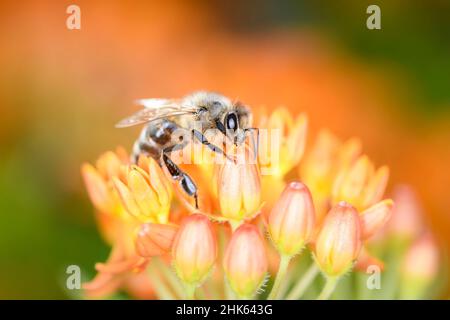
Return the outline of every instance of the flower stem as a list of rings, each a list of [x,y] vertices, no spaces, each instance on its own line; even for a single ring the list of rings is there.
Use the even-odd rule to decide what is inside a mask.
[[[170,289],[167,285],[162,279],[160,273],[156,272],[154,267],[154,265],[152,269],[148,268],[148,274],[152,282],[155,291],[157,296],[162,300],[174,300],[175,298],[172,293]]]
[[[171,267],[166,265],[158,258],[154,258],[153,264],[156,267],[160,270],[162,274],[166,279],[168,283],[178,297],[182,297],[184,292],[184,289],[181,283],[177,277],[174,271],[169,268]]]
[[[195,300],[195,294],[196,286],[192,284],[186,284],[185,287],[185,296],[186,300]]]
[[[281,257],[277,273],[274,284],[270,293],[268,297],[269,300],[273,300],[278,299],[278,294],[280,287],[280,285],[287,271],[291,256],[289,256],[281,255]]]
[[[308,287],[309,287],[316,277],[320,271],[317,265],[313,262],[309,268],[307,270],[301,279],[296,284],[292,290],[290,292],[286,298],[286,300],[297,300],[301,298],[305,292]]]
[[[237,299],[237,298],[229,283],[228,283],[226,278],[224,278],[224,284],[225,282],[224,289],[225,300],[233,300]]]
[[[335,289],[339,278],[337,277],[335,277],[327,276],[326,284],[325,285],[317,299],[318,300],[328,300]]]

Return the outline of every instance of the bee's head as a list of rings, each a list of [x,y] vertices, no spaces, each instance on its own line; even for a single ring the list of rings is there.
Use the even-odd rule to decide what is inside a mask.
[[[226,136],[236,145],[240,145],[245,139],[245,135],[243,131],[240,127],[240,122],[239,115],[236,111],[232,110],[225,114],[224,121],[224,128],[225,126]]]
[[[239,105],[224,114],[221,123],[218,124],[218,129],[231,141],[236,145],[240,145],[245,142],[246,136],[245,131],[248,127],[251,120],[250,114],[247,108]]]

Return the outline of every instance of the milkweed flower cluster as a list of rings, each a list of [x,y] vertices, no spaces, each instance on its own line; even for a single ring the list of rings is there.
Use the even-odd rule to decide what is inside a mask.
[[[369,266],[385,267],[381,259],[399,251],[391,236],[401,234],[402,227],[399,216],[404,215],[405,200],[401,198],[399,208],[394,209],[394,200],[383,198],[390,171],[385,165],[377,169],[367,155],[362,154],[361,142],[355,138],[342,142],[327,130],[321,130],[312,146],[306,148],[307,120],[305,115],[294,117],[285,109],[281,108],[262,118],[258,128],[281,129],[281,148],[271,148],[270,142],[262,137],[257,162],[240,163],[229,160],[219,164],[187,165],[184,169],[195,178],[199,191],[199,209],[194,208],[153,158],[142,155],[136,163],[131,163],[127,152],[121,148],[101,155],[95,165],[83,164],[81,170],[88,194],[94,206],[100,232],[113,248],[106,262],[94,265],[97,273],[93,280],[84,284],[85,294],[89,298],[108,297],[122,289],[132,297],[170,299],[222,299],[226,298],[269,299],[330,298],[333,294],[339,297],[339,286],[350,275],[363,272]],[[398,284],[397,293],[411,292],[407,287],[412,285],[415,299],[422,297],[438,273],[439,255],[436,245],[427,232],[426,238],[408,234],[407,245],[402,246],[405,261],[396,263],[404,276],[396,276]],[[269,170],[272,174],[262,175],[261,170]],[[277,152],[276,157],[266,157],[273,152]],[[279,159],[273,163],[266,159]]]

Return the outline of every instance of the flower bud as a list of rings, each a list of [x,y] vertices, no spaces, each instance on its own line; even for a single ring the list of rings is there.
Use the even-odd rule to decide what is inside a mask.
[[[192,285],[198,285],[206,278],[216,259],[217,253],[217,245],[215,236],[213,232],[212,226],[208,218],[200,214],[193,214],[184,219],[180,228],[175,237],[172,249],[173,262],[177,273],[180,278],[184,283]]]
[[[268,220],[268,228],[271,239],[278,251],[283,255],[291,256],[300,252],[300,251],[308,241],[312,235],[315,221],[315,215],[313,203],[309,190],[302,182],[291,182],[285,189],[271,211]]]
[[[401,267],[402,282],[401,289],[401,297],[405,299],[421,299],[425,298],[426,291],[432,283],[436,276],[439,270],[439,252],[435,241],[429,233],[423,235],[411,246],[407,252]]]
[[[393,201],[389,199],[380,202],[376,204],[362,212],[360,217],[361,219],[362,239],[367,239],[369,238],[384,227],[389,219],[390,218],[393,205]]]
[[[360,230],[360,220],[357,211],[350,205],[344,202],[340,202],[332,208],[326,217],[318,235],[315,245],[315,254],[316,260],[323,272],[330,276],[340,276],[352,267],[353,262],[358,256],[361,247]]]
[[[423,210],[413,189],[407,185],[400,185],[395,188],[394,195],[395,207],[393,208],[392,217],[389,222],[388,227],[388,231],[395,236],[409,241],[417,236],[422,230],[424,224],[423,221]]]
[[[225,218],[239,222],[257,213],[260,205],[261,191],[261,184],[259,170],[257,164],[246,161],[242,163],[226,160],[224,164],[217,168],[217,191],[221,213]]]
[[[255,293],[259,287],[263,284],[268,267],[268,261],[264,244],[262,237],[256,226],[247,223],[240,226],[233,234],[224,255],[223,267],[230,285],[235,293],[244,298],[251,298]]]
[[[171,251],[172,244],[178,229],[176,226],[161,224],[146,223],[142,224],[139,230],[135,241],[136,249],[137,253],[142,257],[149,258],[153,256],[157,256],[165,254]]]

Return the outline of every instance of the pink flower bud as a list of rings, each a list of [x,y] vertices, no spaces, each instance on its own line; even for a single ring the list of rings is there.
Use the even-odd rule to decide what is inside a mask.
[[[361,247],[360,228],[360,219],[356,210],[350,205],[344,202],[340,202],[332,208],[326,217],[318,235],[315,246],[315,254],[316,260],[323,272],[330,276],[340,276],[352,267],[353,262],[358,256]]]
[[[439,266],[439,255],[438,248],[435,241],[429,233],[423,235],[417,240],[413,244],[409,249],[405,257],[402,267],[402,272],[406,277],[413,278],[419,278],[430,281],[435,277],[438,272]]]
[[[198,285],[205,279],[213,266],[217,256],[217,244],[211,223],[208,218],[200,214],[194,214],[185,218],[182,223],[173,243],[172,254],[174,265],[177,273],[181,280],[187,284]]]
[[[423,209],[417,196],[411,186],[405,185],[400,185],[395,188],[394,195],[395,207],[393,208],[392,217],[389,222],[388,227],[389,232],[398,237],[405,238],[409,240],[415,238],[423,229]]]
[[[416,240],[408,250],[401,266],[401,275],[400,298],[403,299],[420,299],[429,298],[427,294],[434,281],[435,281],[439,271],[440,256],[438,247],[434,239],[430,233],[425,233]]]
[[[249,224],[243,224],[234,232],[226,250],[223,263],[223,267],[231,287],[235,293],[244,298],[248,298],[252,297],[263,282],[268,268],[268,261],[263,239],[256,226]]]
[[[260,207],[261,189],[260,173],[257,164],[247,161],[244,163],[235,162],[227,160],[224,164],[220,165],[217,169],[217,190],[221,213],[226,218],[239,222],[246,218],[255,215]]]
[[[279,252],[284,255],[290,256],[298,254],[311,237],[313,232],[315,220],[315,212],[311,195],[307,187],[302,182],[291,182],[285,189],[271,211],[268,220],[268,228],[271,239]]]

